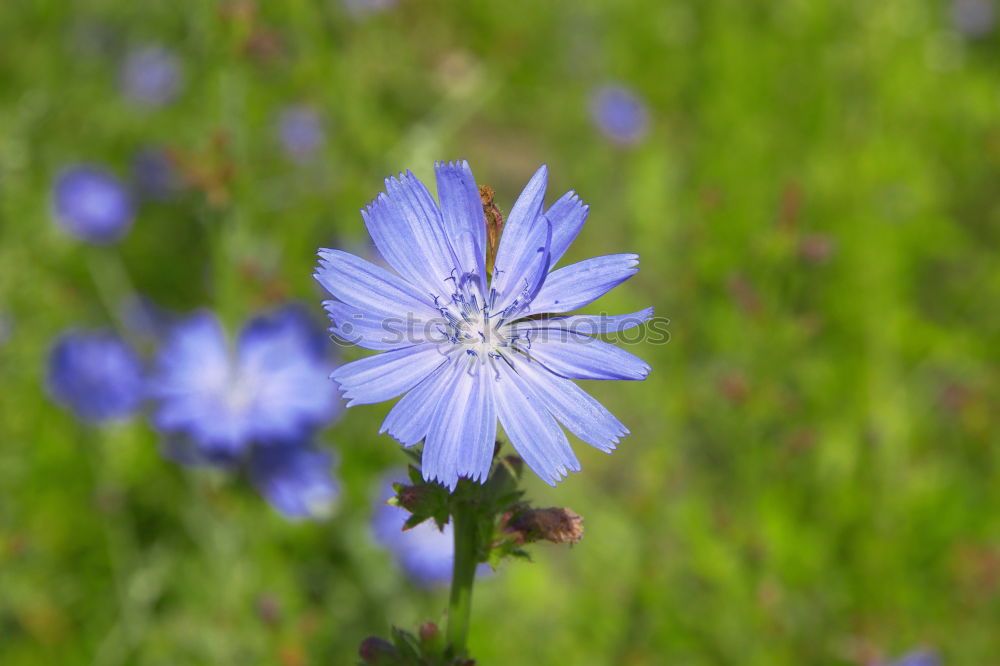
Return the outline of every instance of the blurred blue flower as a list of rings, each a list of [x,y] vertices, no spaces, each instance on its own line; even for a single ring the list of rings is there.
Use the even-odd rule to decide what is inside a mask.
[[[967,37],[975,39],[985,37],[993,30],[996,20],[996,10],[993,0],[953,0],[951,4],[951,20],[956,29]]]
[[[87,332],[71,331],[62,335],[51,349],[48,360],[47,385],[50,396],[58,403],[72,410],[80,420],[96,423],[127,417],[138,409],[143,399],[142,364],[133,350],[122,340],[111,332]]]
[[[169,198],[179,187],[179,180],[177,172],[168,157],[166,151],[158,148],[145,148],[135,153],[131,162],[131,179],[134,190],[140,198],[151,200],[163,200]]]
[[[328,518],[334,511],[340,492],[331,470],[332,456],[327,452],[315,449],[300,443],[256,445],[251,452],[249,467],[251,479],[257,489],[278,512],[291,520]]]
[[[318,113],[314,109],[304,106],[293,106],[285,109],[279,114],[277,124],[277,133],[280,144],[288,156],[298,162],[308,161],[323,146],[325,139],[325,134],[322,121]]]
[[[610,140],[622,144],[634,144],[643,139],[648,131],[649,117],[647,106],[635,91],[620,85],[608,85],[599,88],[592,93],[590,107],[593,122]]]
[[[381,428],[407,447],[424,441],[421,466],[424,477],[454,489],[460,477],[484,482],[491,466],[498,420],[515,449],[533,471],[551,485],[581,467],[560,424],[601,451],[610,452],[628,430],[604,407],[576,385],[571,379],[645,379],[650,367],[638,357],[590,335],[637,327],[652,315],[652,309],[621,316],[558,316],[589,304],[638,272],[637,254],[605,255],[551,271],[581,229],[589,208],[571,191],[545,210],[547,168],[537,170],[511,210],[497,248],[491,279],[487,284],[487,233],[481,196],[467,162],[436,164],[440,209],[423,184],[410,173],[386,180],[386,190],[361,213],[377,248],[395,274],[344,251],[322,249],[315,277],[335,299],[324,302],[337,336],[363,347],[384,352],[343,365],[332,374],[351,405],[379,403],[405,394],[390,411]]]
[[[403,531],[403,527],[410,514],[403,508],[385,503],[395,495],[392,482],[407,482],[405,472],[393,471],[380,485],[379,500],[372,515],[372,531],[376,541],[390,552],[403,570],[414,582],[424,586],[430,586],[447,583],[451,577],[454,555],[453,530],[451,523],[445,525],[443,530],[439,530],[433,520],[426,521],[409,530]]]
[[[120,86],[125,97],[136,104],[152,107],[164,106],[173,100],[180,90],[182,83],[182,70],[179,58],[171,51],[160,46],[150,45],[132,51],[127,55],[120,71]]]
[[[921,650],[911,653],[899,659],[888,664],[888,666],[940,666],[940,660],[935,653],[925,650]]]
[[[13,335],[15,324],[13,316],[6,312],[0,311],[0,346],[5,345]]]
[[[335,392],[327,378],[332,367],[325,357],[325,338],[298,307],[291,306],[251,320],[241,331],[234,350],[230,348],[219,320],[208,312],[197,313],[173,327],[157,357],[155,370],[150,382],[150,395],[156,402],[152,422],[163,432],[188,436],[208,453],[226,455],[244,451],[250,443],[296,442],[305,439],[316,428],[332,419],[340,407]]]
[[[398,0],[343,0],[345,8],[354,16],[359,17],[369,14],[387,10],[396,4]]]
[[[58,223],[68,232],[79,239],[99,244],[110,244],[122,238],[131,225],[134,217],[134,204],[128,191],[114,176],[100,168],[84,165],[78,165],[64,169],[58,174],[53,189],[53,212]]]

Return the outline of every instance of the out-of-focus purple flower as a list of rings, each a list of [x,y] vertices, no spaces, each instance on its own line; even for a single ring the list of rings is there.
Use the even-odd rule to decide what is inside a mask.
[[[131,179],[134,190],[140,198],[151,200],[163,200],[168,198],[179,188],[179,180],[177,172],[164,150],[157,148],[145,148],[135,153],[131,163]]]
[[[171,51],[161,46],[151,45],[134,50],[127,55],[120,72],[120,85],[124,96],[136,104],[152,107],[164,106],[173,100],[180,90],[182,83],[182,68],[179,58]]]
[[[372,528],[376,541],[390,552],[407,575],[419,585],[430,586],[447,583],[450,579],[454,560],[453,528],[450,523],[445,525],[443,530],[439,530],[433,520],[426,521],[409,530],[402,531],[409,514],[404,508],[390,505],[385,502],[395,495],[391,483],[405,480],[405,475],[397,472],[382,484],[378,502],[372,517]]]
[[[72,410],[79,419],[94,423],[127,417],[138,408],[143,398],[142,365],[134,351],[122,340],[110,332],[86,332],[71,331],[62,335],[51,349],[48,360],[47,384],[49,393],[56,402]]]
[[[957,30],[966,36],[973,39],[985,37],[993,30],[996,20],[996,9],[993,0],[952,0],[950,11],[952,23]]]
[[[130,227],[135,213],[133,201],[128,191],[113,175],[98,167],[83,165],[76,165],[63,170],[57,175],[52,194],[52,204],[55,218],[62,228],[79,239],[100,244],[109,244],[121,239]]]
[[[4,312],[0,312],[0,346],[4,345],[9,341],[13,334],[15,324],[13,317],[9,314]]]
[[[395,482],[408,483],[406,472],[396,469],[385,476],[379,487],[380,491],[371,522],[372,531],[376,541],[390,552],[403,570],[415,583],[428,587],[448,583],[451,577],[454,557],[453,529],[451,523],[446,524],[440,531],[432,519],[403,532],[403,527],[410,514],[403,508],[385,503],[396,494],[391,486]],[[487,574],[490,569],[488,565],[482,563],[477,570],[477,575]]]
[[[394,6],[398,0],[343,0],[345,7],[349,13],[357,17],[379,12],[384,11]]]
[[[164,433],[188,436],[210,454],[236,454],[245,450],[250,443],[268,444],[303,441],[318,427],[332,419],[340,408],[334,388],[327,378],[332,368],[325,355],[326,339],[299,307],[289,306],[271,314],[252,319],[241,331],[234,350],[230,348],[219,320],[209,312],[198,313],[174,326],[157,358],[156,369],[150,381],[150,396],[157,401],[152,422]]]
[[[646,104],[635,91],[620,85],[606,85],[595,90],[591,95],[590,109],[593,122],[610,140],[620,144],[633,144],[642,140],[647,134],[649,122],[649,114]]]
[[[288,156],[298,162],[305,162],[315,155],[322,147],[325,141],[325,133],[322,120],[319,115],[314,109],[304,106],[293,106],[285,109],[279,114],[277,122],[277,136],[282,147]]]
[[[941,662],[937,655],[933,652],[928,650],[918,650],[902,657],[899,659],[891,662],[886,666],[940,666]]]
[[[279,513],[292,520],[329,518],[335,509],[339,494],[339,487],[331,473],[332,456],[327,452],[315,449],[300,443],[287,444],[259,445],[253,449],[250,459],[250,476],[256,488]]]

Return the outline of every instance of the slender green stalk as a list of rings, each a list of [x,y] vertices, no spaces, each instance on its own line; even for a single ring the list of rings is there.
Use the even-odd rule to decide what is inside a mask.
[[[477,563],[476,554],[478,539],[476,513],[474,505],[467,501],[457,502],[453,513],[454,555],[453,573],[448,616],[447,639],[452,647],[455,656],[465,656],[467,651],[467,639],[470,621],[472,592]]]

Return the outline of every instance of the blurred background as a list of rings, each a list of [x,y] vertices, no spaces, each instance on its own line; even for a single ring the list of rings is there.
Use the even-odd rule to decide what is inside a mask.
[[[408,168],[431,184],[433,160],[466,158],[506,212],[539,163],[550,166],[549,202],[572,188],[591,206],[589,221],[565,261],[611,252],[641,252],[641,273],[591,309],[629,313],[651,304],[670,321],[670,343],[631,345],[654,369],[645,383],[583,383],[633,431],[611,457],[575,442],[584,470],[552,489],[530,476],[526,486],[538,505],[569,506],[585,518],[586,536],[575,548],[535,547],[533,564],[509,563],[475,588],[471,650],[482,664],[873,665],[921,650],[947,664],[994,664],[1000,651],[1000,462],[995,431],[1000,344],[1000,37],[990,0],[839,1],[649,0],[478,3],[406,0],[65,2],[39,0],[0,7],[0,652],[1,664],[351,664],[362,637],[441,618],[448,592],[401,563],[370,523],[390,474],[406,459],[396,443],[376,432],[389,404],[324,415],[310,444],[323,452],[317,492],[299,506],[240,465],[187,465],[128,395],[88,411],[92,389],[62,377],[73,364],[52,351],[68,330],[114,341],[87,368],[96,375],[122,369],[139,383],[163,344],[163,323],[209,309],[233,339],[248,319],[295,302],[321,326],[323,296],[311,276],[318,246],[370,252],[358,210],[381,190],[383,177]],[[328,346],[329,363],[364,355]]]

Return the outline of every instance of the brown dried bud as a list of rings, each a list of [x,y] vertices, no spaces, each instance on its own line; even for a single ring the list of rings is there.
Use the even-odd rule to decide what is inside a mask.
[[[435,639],[439,633],[439,629],[435,623],[431,621],[427,621],[419,626],[419,636],[422,642],[429,642]]]
[[[541,540],[546,540],[555,543],[578,543],[583,535],[583,518],[568,508],[551,507],[543,509],[526,509],[514,512],[505,521],[504,532],[514,535],[519,541],[530,542]]]
[[[481,185],[479,190],[484,212],[486,228],[487,245],[486,266],[486,272],[492,274],[498,247],[504,224],[503,216],[500,210],[494,203],[495,191],[487,185]]]
[[[799,246],[799,253],[801,258],[806,262],[810,264],[821,264],[826,262],[836,253],[836,244],[834,239],[827,234],[815,233],[803,237]]]
[[[277,625],[281,619],[281,609],[277,599],[274,596],[265,594],[258,598],[257,603],[257,613],[262,622],[268,625]]]

